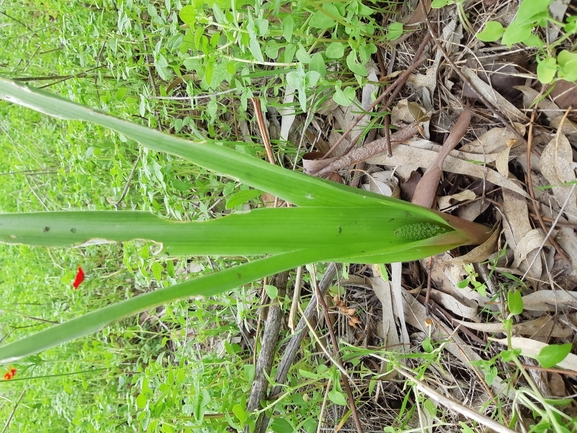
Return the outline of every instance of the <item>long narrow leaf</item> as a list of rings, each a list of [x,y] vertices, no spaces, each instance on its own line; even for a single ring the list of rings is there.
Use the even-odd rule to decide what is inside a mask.
[[[162,219],[145,212],[61,212],[10,214],[0,214],[0,242],[50,246],[70,246],[87,245],[105,241],[120,242],[138,239],[152,240],[163,244],[163,255],[253,255],[276,254],[302,249],[318,251],[313,261],[366,261],[366,256],[378,256],[381,262],[385,256],[399,260],[416,260],[463,243],[468,240],[433,213],[433,219],[411,212],[392,209],[385,215],[381,207],[347,208],[283,208],[258,209],[247,213],[232,215],[204,222],[175,222]],[[454,234],[445,242],[440,241],[448,234]]]
[[[298,265],[303,262],[310,262],[313,258],[311,253],[306,251],[295,251],[262,259],[219,272],[196,278],[189,281],[151,292],[108,306],[61,324],[49,328],[18,341],[9,344],[0,348],[0,364],[13,362],[23,357],[28,356],[100,330],[114,321],[133,314],[167,303],[193,296],[213,296],[274,273],[289,269]]]
[[[22,105],[61,119],[86,121],[95,123],[119,132],[153,150],[173,154],[192,161],[198,165],[238,180],[257,189],[265,191],[299,206],[357,206],[367,204],[369,197],[382,202],[384,197],[293,172],[227,148],[214,142],[202,141],[188,141],[127,121],[103,113],[72,102],[46,92],[19,84],[0,76],[0,98]]]

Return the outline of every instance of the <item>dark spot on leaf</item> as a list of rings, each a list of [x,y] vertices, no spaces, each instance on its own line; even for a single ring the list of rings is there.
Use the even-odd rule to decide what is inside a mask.
[[[339,234],[343,233],[342,232],[342,227],[339,227],[338,230]]]
[[[48,232],[50,229],[50,227],[46,226],[45,228],[44,226],[43,232]]]
[[[72,233],[76,233],[76,229],[75,228],[71,228],[70,231]]]
[[[242,274],[241,273],[237,273],[238,280],[239,279],[241,279],[242,278]]]

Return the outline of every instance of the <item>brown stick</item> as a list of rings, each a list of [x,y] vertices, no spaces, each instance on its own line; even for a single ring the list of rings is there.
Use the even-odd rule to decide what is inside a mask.
[[[335,352],[335,359],[341,371],[344,370],[342,359],[338,343],[329,315],[328,308],[325,302],[324,297],[320,290],[318,284],[315,284],[315,290],[317,301],[321,306],[325,320]],[[348,378],[343,374],[341,374],[342,379],[342,383],[345,389],[347,396],[349,407],[351,411],[357,432],[362,433],[363,431],[354,399]]]
[[[314,326],[317,322],[317,299],[316,295],[310,302],[305,310],[304,317],[300,319],[293,336],[286,346],[284,354],[278,367],[274,382],[278,384],[273,388],[269,394],[269,399],[274,397],[283,391],[283,385],[286,380],[290,366],[291,366],[299,353],[299,348],[303,339],[306,335],[307,325],[307,321]],[[331,285],[332,281],[341,265],[340,264],[330,263],[319,285],[322,297]],[[268,426],[270,419],[265,413],[261,413],[255,425],[254,433],[264,433]]]
[[[469,126],[471,118],[471,110],[469,105],[467,105],[457,121],[450,134],[445,141],[440,151],[435,160],[427,170],[417,185],[412,201],[412,203],[420,205],[431,209],[436,196],[436,192],[442,173],[442,169],[444,161],[448,155],[456,146],[465,134]]]
[[[270,374],[276,350],[276,347],[283,317],[283,313],[277,298],[271,301],[271,304],[268,309],[268,313],[261,342],[261,349],[259,353],[255,368],[255,377],[253,381],[249,398],[247,405],[247,411],[252,412],[260,409],[260,404],[266,397],[269,382],[268,377]],[[287,285],[289,276],[287,271],[273,276],[271,283],[284,292]],[[248,433],[250,429],[247,425],[244,432]]]
[[[253,104],[255,111],[259,128],[267,154],[270,163],[274,165],[275,162],[270,141],[268,133],[262,112],[260,101],[258,98],[254,97],[250,99]]]
[[[334,171],[340,170],[365,160],[380,153],[387,152],[387,138],[379,138],[364,146],[353,149],[352,151],[333,161],[325,167],[312,174],[320,177]],[[417,123],[416,122],[390,135],[390,143],[399,143],[405,141],[418,133],[419,131]]]

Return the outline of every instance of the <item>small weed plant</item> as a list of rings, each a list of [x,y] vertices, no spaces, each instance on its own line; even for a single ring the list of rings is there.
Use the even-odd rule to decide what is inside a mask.
[[[516,44],[522,44],[527,47],[537,49],[537,77],[542,84],[549,84],[560,78],[571,82],[577,81],[577,53],[575,53],[575,45],[571,42],[577,33],[577,16],[571,15],[563,22],[552,17],[549,8],[553,0],[522,0],[516,13],[514,20],[505,27],[500,21],[487,21],[482,31],[476,34],[477,39],[486,42],[493,42],[500,39],[502,44],[510,47]],[[433,0],[432,7],[438,8],[455,3],[459,8],[461,19],[468,24],[463,8],[464,1],[459,0]],[[560,29],[560,36],[553,41],[545,41],[539,34],[538,30],[546,29],[549,26],[554,26]],[[568,48],[562,48],[568,44]]]

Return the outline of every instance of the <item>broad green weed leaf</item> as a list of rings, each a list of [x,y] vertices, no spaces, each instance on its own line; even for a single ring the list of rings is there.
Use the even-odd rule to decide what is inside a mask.
[[[306,72],[304,81],[305,87],[310,88],[316,86],[321,76],[319,72],[313,70]]]
[[[267,56],[268,57],[272,59],[276,59],[278,57],[278,53],[280,49],[284,47],[284,45],[274,41],[270,41],[270,42],[266,44],[266,46],[264,50],[264,52]]]
[[[456,0],[433,0],[432,4],[431,5],[432,8],[441,8],[455,1]]]
[[[275,433],[293,433],[296,431],[295,427],[290,424],[290,422],[283,418],[275,418],[270,425],[270,429]]]
[[[328,15],[325,10],[317,10],[312,16],[309,22],[309,25],[314,28],[318,28],[323,29],[330,28],[334,27],[336,23],[335,20]]]
[[[573,53],[566,50],[562,50],[557,57],[557,61],[560,69],[559,73],[559,77],[564,79],[568,81],[577,81],[577,53]]]
[[[230,209],[235,207],[246,203],[249,201],[262,195],[262,191],[258,190],[250,189],[248,190],[240,191],[236,193],[227,200],[226,205],[226,209]]]
[[[340,42],[334,42],[330,44],[329,44],[326,50],[326,56],[331,59],[339,59],[344,57],[345,48],[345,44],[344,44]]]
[[[345,395],[341,392],[333,388],[328,394],[328,398],[335,404],[343,406],[347,406],[347,401]]]
[[[577,15],[573,15],[575,16],[571,16],[566,19],[566,23],[563,28],[566,33],[572,34],[576,34],[577,32]]]
[[[296,57],[301,63],[306,64],[310,63],[311,61],[311,56],[303,46],[300,46],[296,53]]]
[[[353,50],[347,55],[346,62],[346,63],[349,69],[354,73],[361,76],[367,76],[368,73],[366,67],[358,62],[355,50]]]
[[[213,4],[212,9],[213,14],[216,21],[217,22],[221,24],[228,24],[228,19],[227,21],[226,16],[223,11],[219,8],[217,4]]]
[[[195,7],[191,5],[187,5],[182,8],[179,13],[179,16],[182,21],[192,27],[196,21],[197,12]]]
[[[508,308],[511,314],[516,315],[521,314],[524,308],[522,296],[521,292],[518,290],[514,290],[507,293]]]
[[[268,32],[269,25],[269,21],[265,19],[262,18],[258,18],[254,20],[254,26],[257,36],[262,37],[266,36]]]
[[[545,44],[536,33],[531,33],[528,38],[524,41],[524,45],[528,47],[540,48],[545,46]]]
[[[321,53],[316,53],[312,55],[311,61],[309,67],[311,72],[312,71],[316,72],[319,74],[320,78],[324,78],[326,76],[327,70],[323,56]]]
[[[429,399],[427,399],[423,402],[423,406],[427,411],[432,418],[435,418],[437,415],[437,409],[433,400]]]
[[[292,88],[297,89],[303,86],[304,86],[304,70],[303,72],[302,67],[299,63],[299,68],[298,70],[289,72],[286,76],[287,82]]]
[[[264,58],[262,53],[260,44],[257,38],[259,29],[256,25],[251,13],[248,13],[248,23],[247,27],[249,38],[249,50],[256,60],[260,62],[264,62]]]
[[[539,81],[545,84],[551,83],[554,79],[557,72],[557,60],[553,57],[548,57],[544,59],[539,61],[538,60],[537,74]]]
[[[215,66],[215,64],[214,59],[209,57],[208,61],[207,61],[205,70],[205,74],[204,78],[208,86],[209,86],[210,88],[212,79]]]
[[[318,380],[319,378],[319,374],[313,372],[307,371],[309,370],[298,369],[299,375],[299,376],[303,376],[301,377],[314,380]]]
[[[272,285],[265,285],[264,288],[266,292],[270,299],[276,299],[278,296],[278,288]]]
[[[531,23],[524,24],[520,24],[516,22],[512,22],[506,29],[503,35],[501,42],[509,47],[510,47],[514,44],[524,42],[531,36],[533,27]]]
[[[361,1],[357,1],[356,3],[355,1],[357,8],[356,13],[361,16],[370,16],[375,13],[375,10],[374,10],[367,6],[362,3]]]
[[[479,40],[486,42],[491,42],[496,41],[504,34],[504,29],[501,23],[496,21],[488,21],[485,25],[484,29],[476,35]]]
[[[377,48],[374,44],[365,44],[360,46],[359,45],[358,51],[360,59],[362,63],[367,63],[370,59],[372,54],[376,54]]]
[[[291,43],[286,46],[283,56],[283,61],[286,63],[292,63],[297,49],[296,45],[292,43]]]
[[[155,69],[161,78],[166,81],[170,80],[172,76],[170,68],[168,67],[168,63],[165,57],[160,53],[159,53],[154,56],[155,62]]]
[[[260,62],[264,62],[264,58],[261,49],[259,42],[254,38],[251,38],[249,44],[249,50],[256,60]]]
[[[287,42],[291,42],[292,36],[293,36],[294,26],[294,19],[291,15],[287,15],[282,21],[282,25],[283,35]]]
[[[563,361],[571,351],[572,347],[571,342],[566,344],[557,345],[553,344],[543,347],[539,353],[536,358],[538,360],[542,367],[547,368],[553,367]]]
[[[541,19],[545,16],[549,16],[548,10],[550,3],[554,0],[523,0],[519,6],[514,21],[521,24],[530,23],[535,23]]]
[[[335,92],[333,96],[333,100],[338,104],[342,106],[346,107],[350,106],[356,95],[355,89],[349,86],[342,90],[340,87],[335,86]]]
[[[389,25],[387,30],[387,34],[386,36],[388,40],[393,41],[397,39],[402,35],[403,31],[403,24],[399,22],[394,22]]]
[[[232,410],[234,414],[239,420],[240,422],[244,423],[247,417],[247,414],[245,409],[245,405],[237,404],[233,406]]]
[[[514,349],[512,350],[505,350],[500,353],[501,359],[505,362],[510,362],[517,358],[517,357],[521,355],[522,351],[521,349]]]

